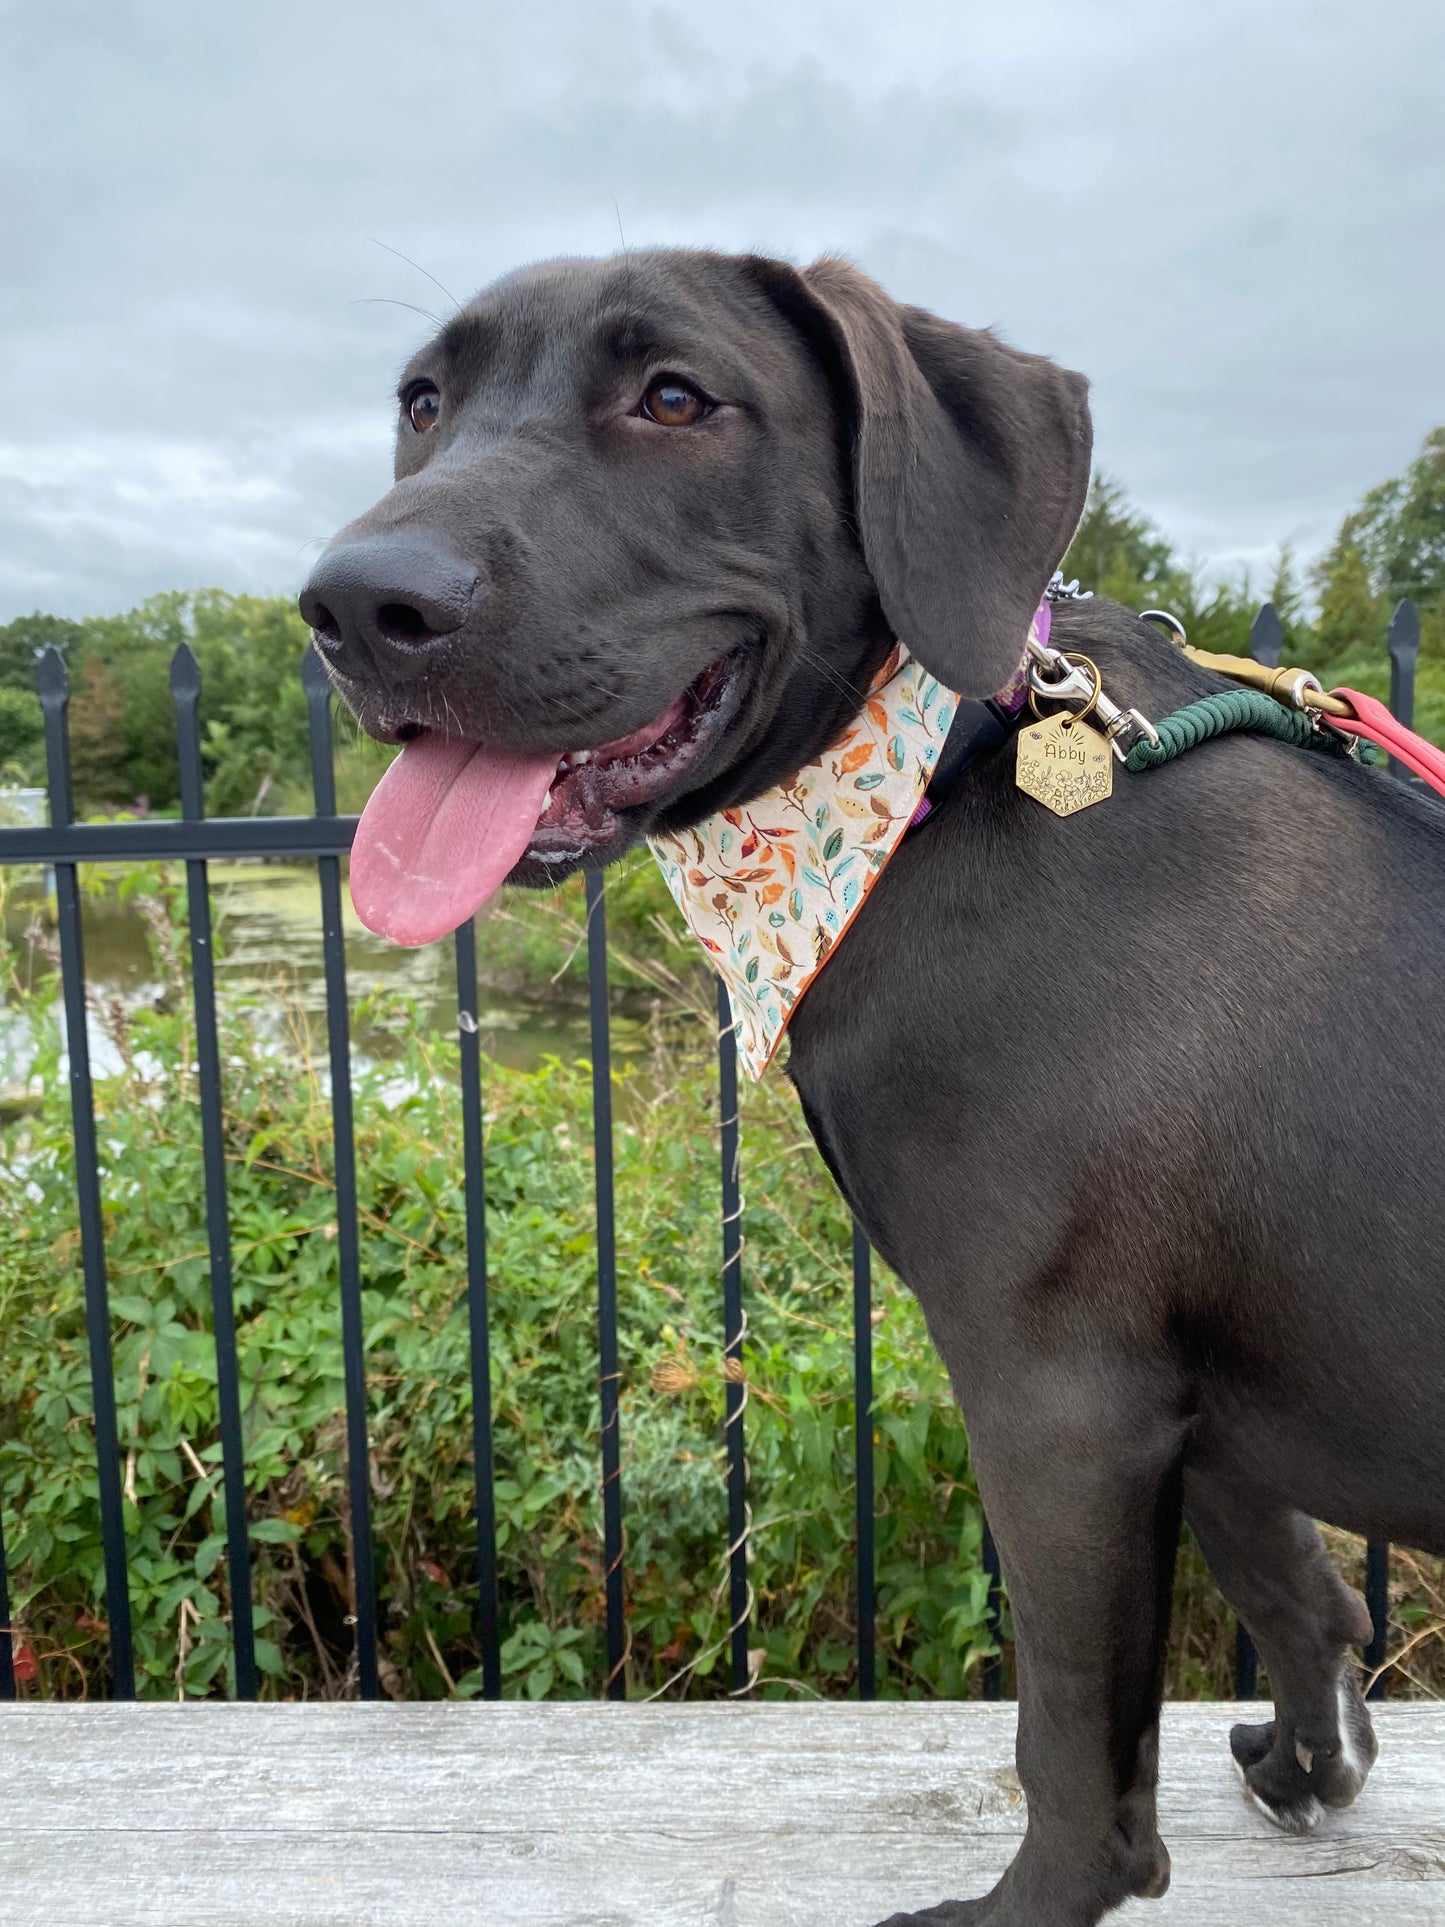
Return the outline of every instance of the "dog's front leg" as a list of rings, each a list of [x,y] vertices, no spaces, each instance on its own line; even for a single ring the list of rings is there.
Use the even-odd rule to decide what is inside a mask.
[[[1159,1708],[1187,1424],[1172,1372],[1149,1362],[1082,1355],[1011,1367],[1010,1374],[974,1372],[962,1387],[975,1464],[1008,1581],[1016,1634],[1020,1705],[1017,1763],[1029,1806],[1025,1839],[1015,1860],[989,1896],[894,1918],[885,1927],[1089,1927],[1129,1896],[1158,1896],[1168,1886],[1169,1862],[1155,1818]]]

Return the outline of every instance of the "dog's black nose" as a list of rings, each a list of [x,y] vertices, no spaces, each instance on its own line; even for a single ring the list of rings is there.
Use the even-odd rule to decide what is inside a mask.
[[[480,573],[434,543],[415,536],[379,535],[335,546],[322,557],[298,598],[301,613],[314,632],[318,647],[343,674],[365,675],[379,668],[394,674],[418,673],[425,665],[432,644],[458,630],[465,622]]]

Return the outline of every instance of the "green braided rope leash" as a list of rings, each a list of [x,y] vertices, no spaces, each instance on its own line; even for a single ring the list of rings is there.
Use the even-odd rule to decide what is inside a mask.
[[[1160,720],[1156,726],[1159,744],[1143,739],[1133,744],[1123,766],[1134,774],[1158,767],[1204,741],[1237,730],[1249,730],[1269,735],[1297,747],[1307,747],[1322,742],[1308,714],[1288,709],[1263,692],[1242,688],[1213,693]]]

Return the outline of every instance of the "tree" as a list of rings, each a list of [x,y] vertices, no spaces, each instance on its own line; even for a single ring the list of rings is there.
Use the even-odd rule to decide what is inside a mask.
[[[1445,598],[1445,425],[1426,434],[1420,453],[1401,476],[1392,478],[1366,494],[1358,510],[1345,520],[1347,529],[1361,551],[1375,593],[1390,604],[1401,597],[1410,596],[1423,612]]]
[[[1313,642],[1311,626],[1305,617],[1305,591],[1298,578],[1294,545],[1287,541],[1280,544],[1266,598],[1273,606],[1281,622],[1284,636],[1282,661],[1295,664],[1311,653]]]
[[[1418,455],[1401,476],[1392,477],[1366,493],[1359,506],[1344,517],[1333,545],[1312,572],[1320,603],[1315,635],[1315,657],[1326,664],[1352,656],[1374,656],[1382,650],[1389,616],[1399,598],[1411,597],[1420,613],[1422,662],[1445,662],[1445,429],[1444,425],[1428,432]]]
[[[44,765],[43,744],[43,718],[38,698],[33,691],[0,685],[0,786],[16,783],[23,786],[43,780]]]
[[[80,809],[112,808],[144,795],[155,809],[170,809],[178,803],[178,768],[169,674],[172,655],[182,641],[194,647],[202,669],[201,721],[208,808],[214,813],[245,813],[305,784],[309,768],[308,710],[298,671],[309,633],[290,599],[208,591],[163,593],[120,615],[73,621],[42,615],[27,616],[0,628],[0,770],[33,769],[39,714],[34,695],[35,655],[51,643],[65,656],[71,679],[71,722],[77,802]],[[337,734],[344,743],[349,731],[342,720]]]
[[[72,678],[69,712],[72,781],[79,809],[115,808],[134,801],[139,792],[131,786],[124,730],[125,695],[121,682],[97,653],[85,654],[78,679]]]
[[[36,658],[46,646],[55,646],[67,661],[78,655],[86,634],[85,625],[75,621],[36,612],[0,626],[0,687],[34,691]]]
[[[246,813],[255,808],[263,786],[303,781],[309,768],[308,708],[300,679],[300,666],[310,633],[290,599],[228,595],[220,591],[204,591],[193,597],[190,615],[193,640],[202,669],[202,713],[207,732],[208,807],[216,813]]]
[[[1066,579],[1077,577],[1083,587],[1137,609],[1155,604],[1167,605],[1189,593],[1188,573],[1179,568],[1166,538],[1143,515],[1133,510],[1120,483],[1097,472],[1091,482],[1084,513],[1061,567]]]
[[[1191,642],[1222,653],[1247,654],[1249,625],[1257,602],[1247,582],[1210,582],[1177,559],[1166,537],[1145,516],[1132,508],[1120,483],[1098,473],[1092,480],[1083,518],[1062,566],[1066,579],[1077,575],[1081,585],[1137,611],[1160,606],[1179,617]],[[1291,565],[1288,550],[1281,552],[1280,580],[1289,581]]]
[[[1378,649],[1383,636],[1385,613],[1379,597],[1373,591],[1364,555],[1348,517],[1333,547],[1315,568],[1314,577],[1320,599],[1310,666],[1331,664],[1352,655]]]

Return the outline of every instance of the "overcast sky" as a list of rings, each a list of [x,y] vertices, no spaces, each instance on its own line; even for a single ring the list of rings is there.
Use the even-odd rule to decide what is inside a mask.
[[[770,250],[796,259],[845,250],[899,295],[1080,368],[1093,378],[1098,457],[1188,555],[1262,571],[1282,538],[1316,551],[1363,489],[1401,468],[1445,410],[1445,10],[1437,0],[991,0],[730,0],[726,6],[604,0],[231,0],[0,0],[4,160],[0,455],[0,619],[38,606],[66,614],[119,609],[160,588],[203,585],[294,591],[319,541],[386,487],[395,372],[431,325],[399,302],[447,311],[433,282],[375,243],[401,250],[462,299],[506,267],[549,254],[611,251],[656,242]]]

